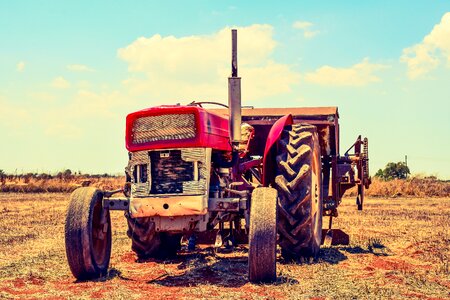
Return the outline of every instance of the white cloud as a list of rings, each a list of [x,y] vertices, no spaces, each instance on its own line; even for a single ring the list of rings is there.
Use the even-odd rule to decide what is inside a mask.
[[[67,65],[66,67],[69,71],[80,72],[91,72],[95,71],[95,70],[85,65],[79,64],[70,64],[72,65]]]
[[[118,56],[127,62],[131,76],[122,82],[133,95],[148,95],[157,100],[153,103],[167,103],[186,102],[190,100],[212,100],[225,102],[227,98],[227,78],[231,72],[230,62],[231,37],[230,28],[225,28],[213,34],[182,37],[167,36],[163,37],[157,34],[147,38],[141,37],[126,47],[118,50]],[[242,78],[242,91],[244,104],[250,100],[258,100],[264,97],[289,92],[291,88],[299,79],[299,74],[291,70],[290,66],[273,61],[271,55],[277,43],[272,39],[273,31],[272,26],[255,24],[247,27],[238,28],[238,52],[239,74]]]
[[[318,31],[305,31],[304,33],[304,37],[307,38],[311,38],[315,36],[320,32]]]
[[[78,127],[71,124],[63,121],[63,122],[56,123],[54,122],[50,125],[48,125],[45,131],[45,134],[49,136],[58,137],[66,139],[77,139],[81,137],[82,135],[82,130]]]
[[[99,93],[87,90],[79,90],[76,95],[74,99],[70,105],[67,109],[70,116],[77,117],[95,116],[98,117],[115,117],[116,115],[113,111],[118,107],[125,107],[127,104],[126,100],[119,92],[115,91]]]
[[[95,117],[96,118],[106,118],[117,117],[116,111],[121,111],[121,109],[126,109],[126,106],[130,104],[128,99],[127,99],[117,91],[105,92],[98,93],[88,90],[78,90],[74,97],[64,107],[56,108],[50,112],[50,117],[55,118],[60,115],[63,120],[68,120],[69,124],[73,119],[82,119]]]
[[[9,129],[13,129],[16,132],[21,130],[25,128],[31,121],[32,117],[28,110],[27,110],[21,106],[15,104],[10,101],[4,97],[0,96],[0,132],[2,127],[5,127]],[[5,130],[5,133],[9,133],[9,130]]]
[[[311,30],[314,24],[310,22],[304,21],[297,21],[292,24],[292,26],[295,30],[296,29],[303,31],[303,36],[306,38],[311,38],[315,36],[319,33],[321,33],[317,30]]]
[[[367,57],[363,61],[347,68],[337,68],[326,65],[321,67],[312,73],[307,73],[305,76],[305,80],[309,82],[322,85],[337,86],[363,86],[368,84],[368,83],[380,81],[380,78],[373,74],[375,72],[389,67],[390,66],[370,63]]]
[[[55,108],[41,112],[43,116],[42,121],[47,135],[68,139],[75,139],[81,137],[83,133],[87,128],[91,128],[100,122],[112,122],[116,123],[123,122],[124,114],[129,113],[130,100],[123,96],[118,91],[104,92],[99,93],[88,90],[78,90],[74,97],[64,106]]]
[[[450,12],[446,12],[442,18],[439,24],[435,25],[431,32],[425,36],[422,42],[413,46],[403,49],[403,52],[400,61],[406,63],[408,67],[408,77],[412,79],[419,78],[437,67],[443,60],[447,60],[447,65],[450,66]]]
[[[19,72],[23,72],[25,68],[26,64],[24,61],[19,61],[21,62],[18,62],[16,66],[16,70]]]
[[[52,103],[54,102],[56,98],[55,95],[52,94],[47,92],[33,92],[29,94],[31,97],[43,103],[47,104]]]
[[[297,21],[293,23],[292,27],[296,29],[306,29],[312,26],[313,24],[311,22],[303,21]]]
[[[70,87],[70,82],[69,82],[61,76],[60,76],[56,78],[51,82],[51,86],[58,89],[66,89]]]

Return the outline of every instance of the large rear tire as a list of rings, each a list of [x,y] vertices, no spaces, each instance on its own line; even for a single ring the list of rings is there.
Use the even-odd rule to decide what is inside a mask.
[[[126,214],[128,225],[127,235],[132,239],[132,249],[137,255],[138,259],[159,258],[168,258],[176,256],[177,251],[181,249],[181,240],[182,234],[171,234],[163,232],[156,232],[155,227],[155,223],[151,221],[149,217],[139,218],[131,218],[127,212]]]
[[[249,254],[248,258],[249,264],[249,281],[255,283],[268,282],[272,282],[276,280],[276,244],[277,234],[276,230],[277,214],[277,192],[275,189],[263,187],[254,189],[252,193],[250,213],[249,242]]]
[[[322,235],[322,184],[320,146],[316,127],[308,124],[294,124],[285,129],[278,145],[277,166],[277,174],[274,184],[279,193],[278,206],[278,221],[277,226],[279,237],[279,244],[282,249],[282,255],[286,258],[310,257],[317,258],[319,253]]]
[[[110,261],[112,236],[111,225],[109,210],[103,208],[102,204],[103,194],[100,190],[92,187],[83,187],[76,190],[71,194],[69,206],[66,219],[65,230],[65,240],[66,254],[70,269],[75,278],[82,280],[93,279],[106,275]]]

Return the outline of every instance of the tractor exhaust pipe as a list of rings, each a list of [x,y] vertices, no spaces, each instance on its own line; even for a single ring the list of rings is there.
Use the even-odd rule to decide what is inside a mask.
[[[232,57],[231,64],[232,70],[231,77],[228,78],[228,95],[229,117],[229,126],[230,136],[232,143],[234,151],[238,151],[239,143],[241,139],[241,79],[238,75],[237,50],[237,30],[232,28]]]

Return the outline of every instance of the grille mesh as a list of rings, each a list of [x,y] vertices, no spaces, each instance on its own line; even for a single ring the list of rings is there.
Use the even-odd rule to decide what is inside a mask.
[[[133,144],[140,144],[157,141],[170,140],[178,140],[194,138],[196,134],[195,122],[195,118],[194,114],[168,114],[164,115],[143,117],[136,119],[134,122],[132,132],[133,130]]]

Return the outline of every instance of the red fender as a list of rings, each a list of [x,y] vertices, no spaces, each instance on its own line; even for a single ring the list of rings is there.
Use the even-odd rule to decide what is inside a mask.
[[[264,152],[263,163],[263,176],[262,180],[263,182],[263,186],[268,186],[273,180],[275,176],[276,163],[275,160],[276,155],[275,150],[276,145],[281,136],[283,130],[285,126],[293,124],[293,119],[291,114],[284,116],[275,122],[270,131],[267,138]]]

